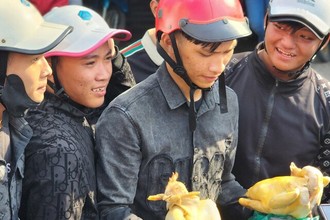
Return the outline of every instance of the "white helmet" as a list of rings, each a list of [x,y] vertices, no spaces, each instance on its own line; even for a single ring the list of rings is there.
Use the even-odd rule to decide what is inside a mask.
[[[66,5],[68,6],[56,7],[54,8],[44,16],[45,20],[50,22],[54,22],[62,24],[74,26],[73,32],[58,45],[49,52],[45,54],[46,57],[55,56],[65,56],[78,57],[83,56],[95,50],[96,49],[110,38],[117,40],[128,40],[131,38],[131,34],[128,30],[114,29],[110,28],[104,19],[96,12],[89,8],[83,6],[73,5]]]
[[[25,0],[0,0],[0,50],[16,52],[27,54],[41,54],[51,49],[59,43],[72,29],[72,27],[51,23],[45,22],[39,11],[29,2]]]
[[[322,39],[329,34],[330,30],[330,0],[270,0],[268,10],[268,14],[270,21],[293,21],[298,22],[304,25],[314,32],[319,39]]]

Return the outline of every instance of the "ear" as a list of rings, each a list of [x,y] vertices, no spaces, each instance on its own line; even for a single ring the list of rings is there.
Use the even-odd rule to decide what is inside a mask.
[[[267,11],[264,17],[264,31],[266,31],[266,29],[268,22],[268,13]]]
[[[171,40],[169,34],[165,33],[162,33],[160,41],[160,44],[167,53],[171,56],[174,54]]]
[[[149,6],[150,4],[150,7],[151,11],[155,18],[156,16],[156,12],[158,4],[158,0],[151,0]]]

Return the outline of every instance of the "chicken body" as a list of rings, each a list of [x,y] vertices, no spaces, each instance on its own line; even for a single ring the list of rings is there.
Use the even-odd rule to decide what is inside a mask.
[[[247,190],[246,194],[247,198],[240,198],[239,203],[244,206],[262,213],[281,215],[289,215],[298,218],[303,218],[311,215],[311,211],[315,206],[320,204],[321,199],[324,187],[330,183],[330,177],[324,177],[320,171],[316,168],[311,166],[306,166],[301,169],[297,167],[292,162],[290,166],[291,172],[291,176],[282,176],[266,179],[258,182]]]
[[[182,182],[177,181],[178,173],[173,173],[172,177],[169,178],[169,181],[166,187],[164,194],[160,194],[149,196],[148,199],[153,201],[162,200],[166,201],[166,206],[168,210],[165,220],[194,220],[198,219],[213,220],[221,220],[219,212],[216,205],[214,201],[207,199],[201,200],[199,196],[199,192],[188,192],[185,186]]]

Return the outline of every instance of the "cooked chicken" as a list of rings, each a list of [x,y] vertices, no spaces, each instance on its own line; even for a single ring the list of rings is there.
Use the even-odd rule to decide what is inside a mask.
[[[162,200],[166,201],[166,206],[168,210],[165,220],[195,220],[199,219],[214,220],[221,220],[219,212],[216,205],[213,201],[209,199],[201,200],[199,196],[199,192],[188,192],[185,186],[182,182],[177,181],[178,177],[178,173],[175,172],[169,179],[168,185],[166,187],[164,194],[160,194],[149,196],[148,199],[153,201]]]
[[[247,190],[246,196],[249,198],[240,198],[238,202],[242,205],[257,211],[268,214],[290,215],[296,218],[301,218],[311,216],[311,211],[315,205],[319,205],[322,195],[324,187],[330,183],[330,177],[324,177],[321,172],[317,168],[310,166],[306,166],[301,169],[296,167],[294,163],[291,163],[290,167],[291,171],[291,176],[282,176],[266,179],[258,182]]]

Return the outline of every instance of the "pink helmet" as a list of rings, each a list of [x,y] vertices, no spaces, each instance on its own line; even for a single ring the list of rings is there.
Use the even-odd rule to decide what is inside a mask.
[[[205,42],[219,42],[231,40],[247,36],[251,34],[247,18],[245,17],[239,0],[160,0],[158,7],[156,18],[156,27],[157,33],[159,32],[170,33],[176,30],[180,29],[192,38]]]
[[[131,39],[131,34],[128,30],[117,29],[111,28],[102,17],[95,11],[89,8],[83,6],[73,5],[67,5],[69,6],[56,7],[54,8],[44,16],[45,20],[49,22],[53,22],[66,25],[71,25],[73,29],[72,33],[64,40],[54,48],[50,51],[45,54],[46,57],[57,56],[62,56],[79,57],[84,56],[89,53],[96,49],[105,42],[112,38],[116,40],[125,41]]]

